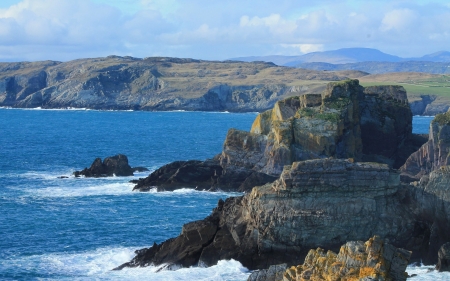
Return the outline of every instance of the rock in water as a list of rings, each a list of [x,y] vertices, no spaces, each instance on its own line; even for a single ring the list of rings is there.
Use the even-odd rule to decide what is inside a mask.
[[[91,168],[86,168],[81,171],[74,172],[75,177],[78,177],[82,175],[86,177],[107,177],[115,175],[118,176],[133,176],[133,169],[129,165],[127,155],[119,154],[114,156],[105,158],[103,162],[100,158],[96,158],[90,167]]]
[[[338,254],[331,251],[326,252],[320,248],[316,250],[310,250],[303,265],[294,266],[286,270],[282,280],[287,281],[320,280],[366,280],[389,281],[405,281],[408,275],[405,271],[411,255],[409,251],[395,247],[382,241],[379,236],[375,236],[364,243],[363,241],[349,242],[342,246]]]
[[[450,243],[447,243],[443,245],[442,246],[439,250],[438,255],[438,263],[436,267],[436,271],[437,270],[440,272],[446,271],[450,271]]]

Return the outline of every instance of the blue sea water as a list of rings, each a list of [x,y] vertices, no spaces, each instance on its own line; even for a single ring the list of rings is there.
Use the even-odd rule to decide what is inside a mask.
[[[115,271],[111,269],[131,259],[136,249],[147,247],[178,235],[184,223],[206,217],[216,205],[219,198],[240,195],[236,193],[213,193],[183,189],[175,192],[149,193],[131,192],[133,185],[128,180],[146,176],[149,172],[137,174],[133,177],[117,177],[102,179],[73,178],[70,173],[88,166],[97,156],[102,158],[120,153],[127,155],[131,166],[143,166],[153,170],[162,165],[175,160],[209,158],[220,152],[227,130],[232,127],[248,131],[255,117],[255,113],[157,112],[68,110],[34,110],[0,109],[0,280],[241,280],[245,280],[250,273],[237,261],[220,261],[218,265],[208,268],[192,268],[154,273],[158,269],[153,267]],[[414,130],[419,133],[427,133],[431,118],[415,117]],[[425,268],[410,268],[419,271]],[[69,176],[60,180],[59,176]]]

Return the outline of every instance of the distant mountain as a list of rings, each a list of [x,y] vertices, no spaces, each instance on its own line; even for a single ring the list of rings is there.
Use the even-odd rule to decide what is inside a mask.
[[[295,65],[296,67],[313,70],[326,70],[330,71],[347,70],[354,70],[361,71],[373,74],[379,74],[395,72],[421,72],[435,74],[450,74],[450,62],[417,61],[406,61],[404,62],[364,62],[341,64],[335,64],[316,62],[306,63],[302,63]]]
[[[416,58],[403,58],[382,52],[376,49],[366,48],[344,48],[336,50],[320,52],[314,52],[299,56],[283,56],[279,55],[267,56],[258,56],[234,58],[230,60],[233,60],[249,62],[254,61],[259,61],[272,62],[281,66],[297,66],[306,63],[317,63],[340,64],[347,64],[369,62],[388,62],[393,63],[409,61],[419,61],[442,62],[450,62],[450,52],[442,51]]]
[[[439,52],[434,53],[427,55],[426,55],[418,59],[419,60],[423,61],[442,62],[450,62],[450,52],[445,51],[441,51]]]

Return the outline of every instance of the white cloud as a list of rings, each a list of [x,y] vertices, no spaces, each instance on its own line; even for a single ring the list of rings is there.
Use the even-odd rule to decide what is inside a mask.
[[[159,55],[213,59],[224,59],[237,56],[281,54],[292,55],[315,51],[347,47],[372,47],[401,56],[420,55],[450,48],[450,8],[448,4],[431,1],[349,1],[338,2],[329,0],[311,1],[302,0],[256,1],[231,0],[225,1],[195,0],[114,0],[111,5],[107,0],[24,0],[8,8],[0,10],[0,52],[4,59],[54,59],[63,60],[89,56],[130,55],[141,57]],[[133,6],[133,11],[120,9],[128,4]]]
[[[406,8],[404,9],[397,9],[387,12],[381,21],[381,25],[380,29],[383,31],[395,30],[400,32],[411,27],[414,22],[417,18],[416,12]]]

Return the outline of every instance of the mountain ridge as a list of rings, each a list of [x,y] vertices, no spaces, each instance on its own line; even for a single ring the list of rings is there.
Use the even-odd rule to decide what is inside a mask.
[[[377,49],[369,48],[340,48],[342,49],[318,52],[313,52],[297,56],[284,56],[280,55],[260,56],[256,56],[232,58],[231,60],[244,61],[248,62],[255,61],[261,61],[272,62],[278,65],[287,66],[296,66],[302,63],[309,63],[316,62],[336,64],[342,64],[364,62],[394,62],[417,61],[446,62],[450,62],[450,52],[446,51],[440,51],[420,57],[403,58],[398,56],[387,54]]]

